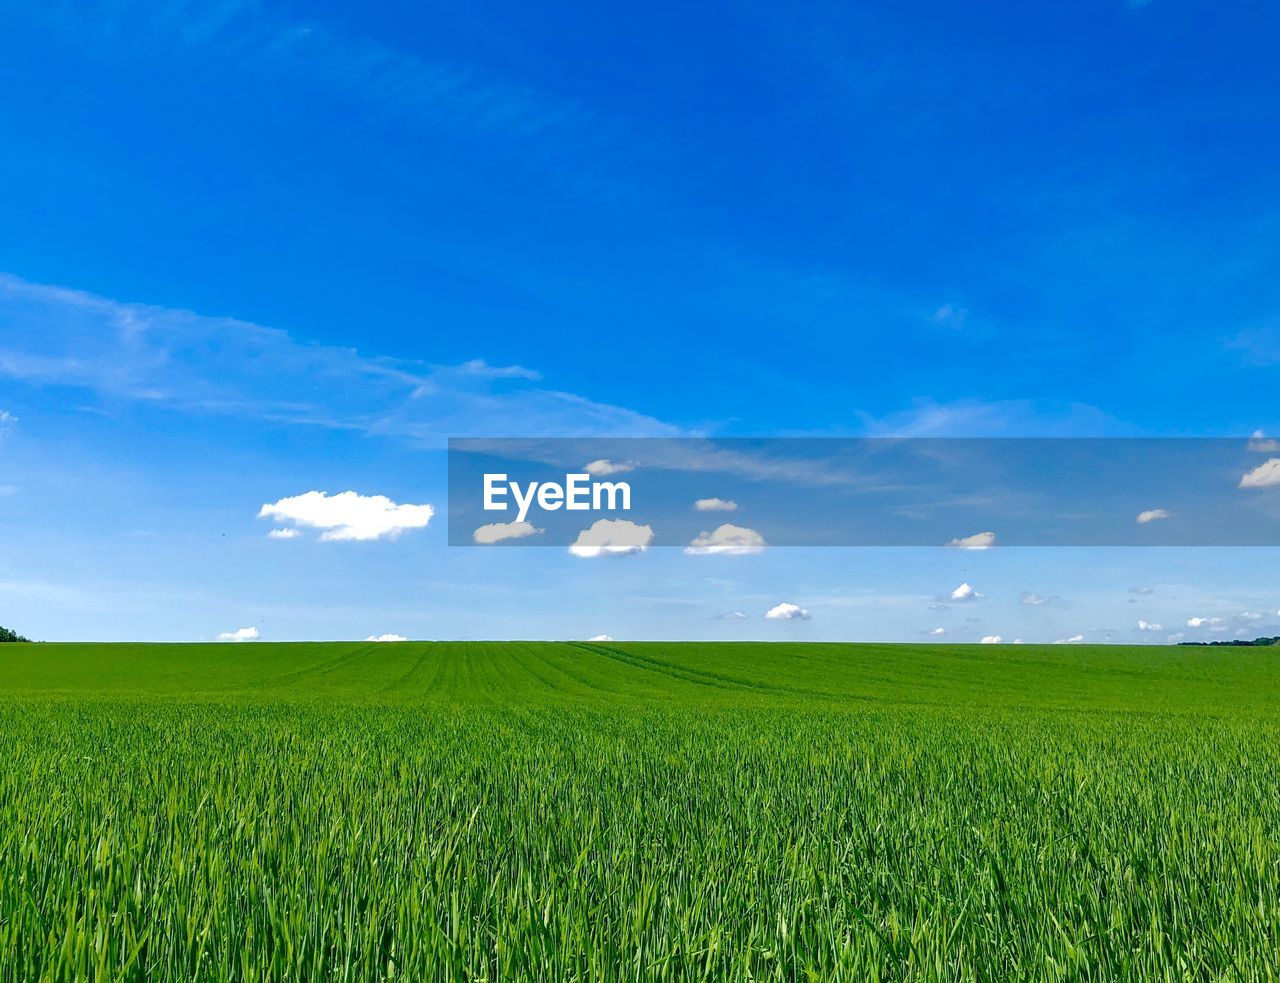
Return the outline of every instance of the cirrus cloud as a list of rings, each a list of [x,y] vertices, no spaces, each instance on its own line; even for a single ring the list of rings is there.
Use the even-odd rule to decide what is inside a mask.
[[[323,530],[319,541],[369,541],[383,539],[393,540],[407,530],[425,528],[434,514],[434,508],[427,504],[399,504],[382,495],[366,496],[349,490],[333,496],[320,491],[310,491],[300,495],[283,498],[274,503],[263,504],[257,517],[292,522],[297,526]]]

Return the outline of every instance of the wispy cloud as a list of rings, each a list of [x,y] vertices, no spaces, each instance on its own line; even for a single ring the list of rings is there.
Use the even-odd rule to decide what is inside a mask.
[[[359,102],[367,113],[422,125],[514,140],[600,141],[615,129],[579,102],[487,73],[469,65],[427,59],[390,41],[332,29],[318,17],[290,17],[280,8],[250,0],[153,4],[132,0],[105,4],[32,4],[25,12],[73,43],[114,58],[135,58],[156,50],[182,49],[226,62],[232,71],[289,78],[329,96]]]
[[[865,431],[869,436],[912,437],[1077,436],[1114,436],[1130,433],[1132,429],[1091,404],[1032,400],[986,400],[966,399],[944,403],[921,399],[912,408],[880,417],[860,413]]]
[[[0,376],[34,386],[59,387],[91,393],[103,402],[140,402],[188,413],[258,418],[267,421],[354,431],[438,447],[447,436],[501,432],[522,436],[666,436],[680,431],[651,417],[538,384],[538,372],[518,366],[494,367],[478,359],[451,366],[365,354],[349,348],[311,344],[284,331],[226,317],[204,316],[191,311],[116,301],[76,290],[32,283],[0,273]]]

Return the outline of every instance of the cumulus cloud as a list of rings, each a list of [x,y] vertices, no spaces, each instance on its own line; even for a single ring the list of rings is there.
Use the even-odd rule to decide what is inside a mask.
[[[1172,517],[1172,513],[1165,509],[1161,508],[1142,511],[1136,516],[1135,521],[1138,524],[1147,524],[1156,521],[1166,520]]]
[[[1257,430],[1251,437],[1247,445],[1247,450],[1258,453],[1280,453],[1280,440],[1269,438],[1261,430]]]
[[[217,640],[221,641],[240,642],[256,640],[260,638],[260,633],[258,627],[244,627],[231,632],[225,632],[217,635]]]
[[[726,523],[711,532],[701,531],[684,551],[687,555],[747,555],[761,552],[766,546],[763,536],[755,530]]]
[[[967,550],[986,550],[995,546],[997,538],[995,532],[987,531],[964,537],[954,538],[947,543],[948,547]]]
[[[406,637],[398,634],[386,633],[379,635],[372,635],[367,637],[365,641],[372,642],[404,642],[409,640]]]
[[[953,603],[964,603],[983,599],[985,595],[977,591],[968,582],[963,582],[951,592],[945,599]]]
[[[935,637],[939,637],[946,634],[945,628],[937,627],[927,631],[926,634]]]
[[[1052,598],[1032,592],[1024,591],[1020,596],[1020,603],[1029,606],[1042,606],[1050,603]]]
[[[647,525],[640,525],[629,520],[621,519],[616,520],[600,519],[593,523],[591,527],[580,532],[575,542],[569,548],[573,555],[584,558],[628,555],[642,552],[650,546],[654,537],[653,529]]]
[[[523,538],[543,532],[527,521],[513,521],[505,523],[493,523],[480,526],[473,532],[473,539],[475,543],[485,545],[491,544],[506,540]]]
[[[268,538],[275,539],[290,539],[297,538],[300,534],[296,528],[289,528],[277,528],[273,529],[268,532]]]
[[[606,634],[598,634],[588,639],[589,642],[611,642],[615,640],[612,637]]]
[[[9,412],[4,410],[0,410],[0,428],[14,424],[18,422],[18,417]]]
[[[806,620],[810,619],[810,613],[805,609],[790,602],[781,602],[770,609],[763,615],[766,620]]]
[[[1140,619],[1138,619],[1137,626],[1139,631],[1148,632],[1157,632],[1163,630],[1160,624],[1153,623]]]
[[[1243,488],[1262,488],[1280,486],[1280,458],[1271,458],[1265,462],[1247,473],[1241,477],[1238,487]]]
[[[723,499],[716,497],[697,499],[694,504],[694,508],[698,511],[704,512],[713,511],[726,511],[731,512],[737,510],[738,506],[735,501]]]
[[[1003,637],[997,634],[995,635],[989,635],[981,637],[981,644],[999,644],[1003,643]]]
[[[602,477],[630,472],[639,466],[639,462],[632,460],[619,462],[615,462],[605,459],[597,459],[584,466],[583,470],[590,475],[597,477]]]
[[[1056,640],[1053,644],[1078,644],[1084,642],[1084,636],[1081,634],[1076,634],[1068,638]]]
[[[272,504],[263,504],[257,517],[292,522],[297,526],[321,529],[320,541],[365,541],[396,538],[406,530],[425,528],[434,514],[434,507],[426,504],[399,504],[382,495],[366,496],[350,490],[331,496],[325,492],[311,491],[300,495],[284,498]]]
[[[1224,619],[1216,617],[1192,617],[1187,622],[1187,626],[1193,628],[1218,628],[1224,626]]]

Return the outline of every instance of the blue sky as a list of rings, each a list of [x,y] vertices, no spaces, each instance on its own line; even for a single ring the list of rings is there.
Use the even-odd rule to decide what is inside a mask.
[[[251,626],[263,637],[713,637],[946,638],[1157,640],[1261,632],[1280,621],[1275,550],[770,550],[747,556],[687,556],[676,549],[589,561],[556,551],[446,547],[443,442],[449,436],[859,435],[1230,436],[1280,432],[1280,70],[1271,51],[1280,16],[1273,4],[1110,0],[1065,6],[893,4],[563,9],[523,5],[139,3],[0,3],[0,425],[0,621],[42,638],[205,638]],[[260,507],[316,489],[435,506],[431,525],[374,541],[268,540]],[[944,610],[930,606],[964,582],[986,597]],[[805,608],[810,618],[764,619],[782,601]]]

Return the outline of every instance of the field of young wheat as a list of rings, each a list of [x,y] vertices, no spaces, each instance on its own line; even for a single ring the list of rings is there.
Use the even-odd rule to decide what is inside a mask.
[[[1154,648],[510,643],[231,645],[227,646],[7,645],[0,661],[0,979],[488,979],[1267,978],[1280,970],[1280,652]]]

